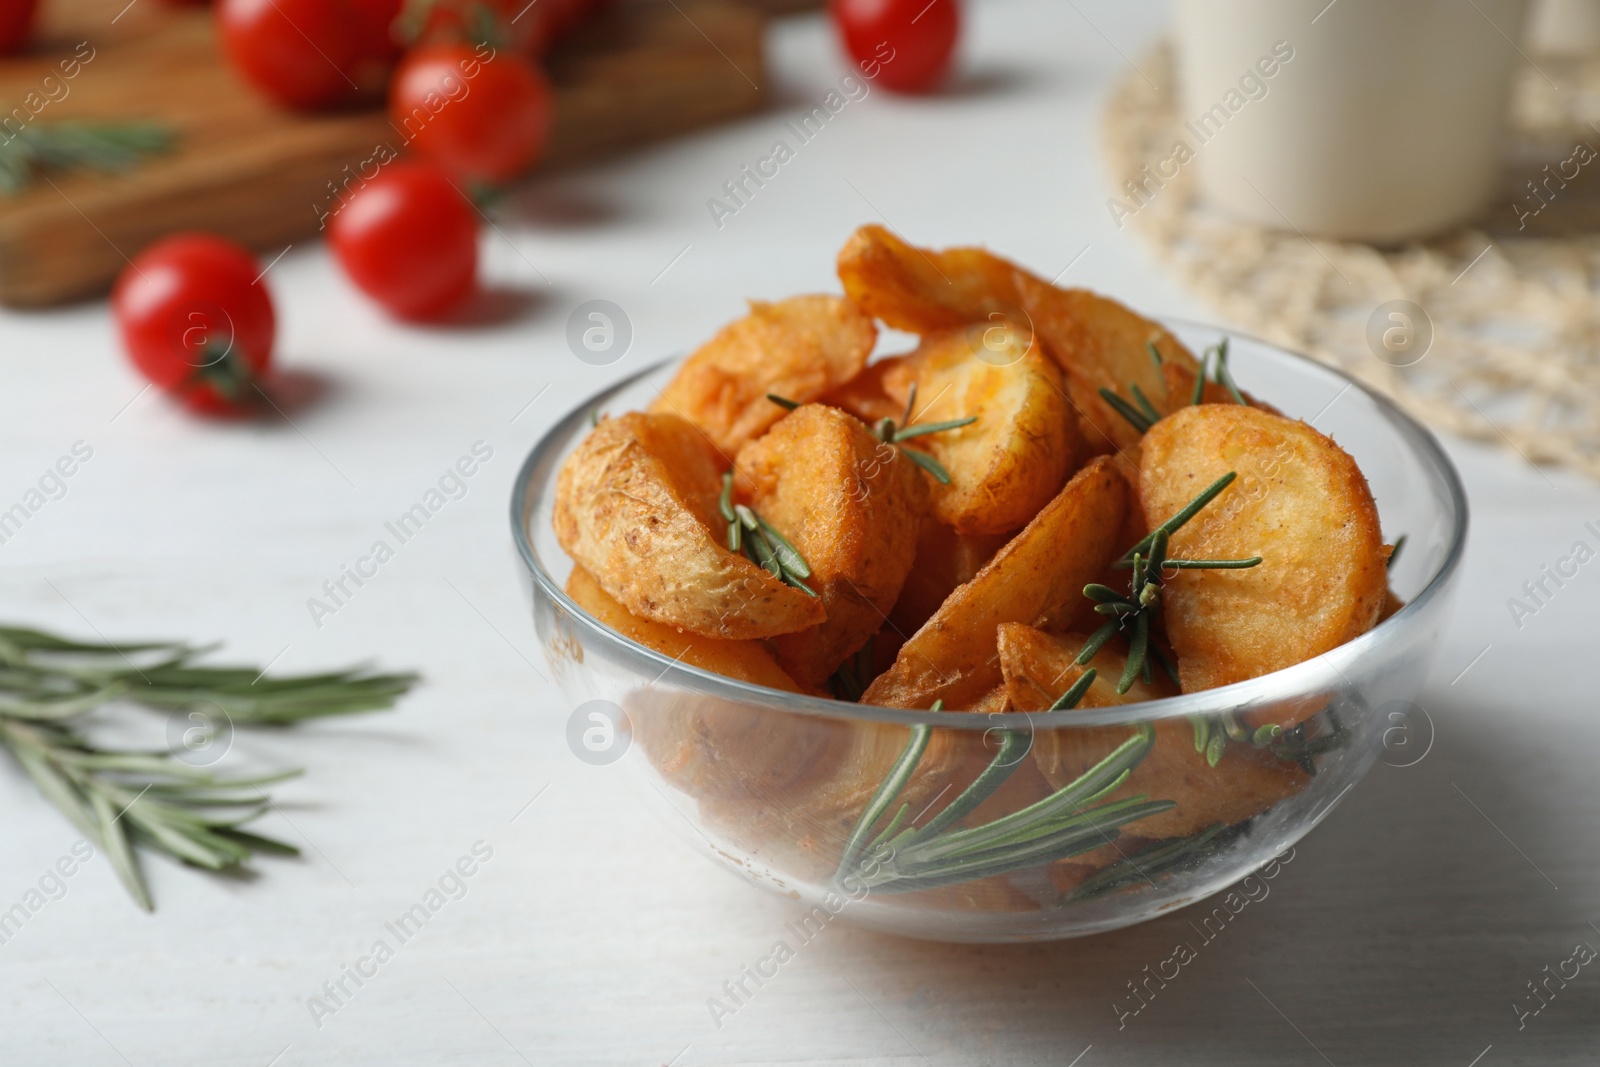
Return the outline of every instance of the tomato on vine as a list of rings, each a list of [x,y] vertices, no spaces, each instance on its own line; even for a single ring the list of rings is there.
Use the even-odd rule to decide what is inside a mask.
[[[911,93],[933,90],[949,73],[959,33],[961,17],[958,0],[830,0],[830,13],[846,50],[865,75],[890,90]]]
[[[168,237],[141,251],[119,275],[112,294],[112,310],[125,348],[140,374],[191,409],[205,414],[229,414],[248,409],[260,400],[259,383],[270,364],[276,321],[270,296],[259,277],[260,267],[249,251],[231,241],[199,232]]]
[[[387,164],[332,216],[327,229],[333,253],[355,286],[401,319],[426,320],[440,317],[462,302],[474,289],[477,267],[477,222],[474,210],[444,171],[429,162],[402,160]]]
[[[454,176],[468,182],[502,183],[518,176],[537,160],[548,141],[553,113],[553,97],[549,85],[530,60],[510,52],[497,52],[487,45],[438,44],[419,47],[405,55],[390,84],[390,122],[407,140],[407,148],[436,161]]]

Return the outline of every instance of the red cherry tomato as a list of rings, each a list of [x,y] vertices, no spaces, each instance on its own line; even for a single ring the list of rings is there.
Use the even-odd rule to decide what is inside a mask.
[[[393,27],[401,11],[403,0],[348,0],[356,19],[356,52],[360,58],[388,63],[399,56],[401,48]]]
[[[19,50],[27,41],[30,35],[37,7],[37,0],[0,0],[0,53],[9,53]]]
[[[430,157],[459,179],[504,183],[524,172],[542,153],[549,136],[554,101],[548,83],[529,60],[515,54],[459,44],[422,46],[406,55],[390,84],[390,120],[412,150]]]
[[[136,367],[148,380],[194,410],[210,414],[235,412],[259,402],[256,384],[269,365],[275,332],[275,315],[265,284],[255,281],[261,269],[249,251],[226,239],[194,232],[168,237],[144,249],[120,274],[113,291],[112,306],[123,344]]]
[[[387,164],[331,218],[328,231],[334,254],[355,285],[398,317],[415,320],[438,318],[461,302],[473,290],[477,266],[477,223],[475,211],[442,170],[429,162],[404,160]]]
[[[232,65],[259,91],[284,106],[299,109],[324,107],[347,98],[355,89],[349,72],[358,57],[359,19],[347,0],[218,0],[217,15],[224,50]]]
[[[830,0],[830,11],[845,48],[864,74],[885,87],[898,92],[925,92],[935,87],[947,75],[959,33],[960,15],[958,0]]]

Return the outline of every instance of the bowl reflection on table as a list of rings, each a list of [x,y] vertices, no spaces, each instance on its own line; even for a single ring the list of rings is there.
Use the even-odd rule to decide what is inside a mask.
[[[923,939],[977,942],[1046,940],[1078,936],[1136,923],[1222,890],[1289,848],[1318,823],[1374,762],[1420,686],[1442,625],[1465,538],[1466,504],[1456,473],[1430,433],[1398,409],[1337,372],[1258,340],[1229,334],[1230,363],[1238,380],[1255,395],[1335,438],[1358,461],[1372,488],[1388,543],[1407,538],[1390,578],[1405,607],[1371,631],[1314,660],[1247,682],[1137,705],[1028,714],[894,710],[786,693],[710,674],[625,638],[581,609],[563,590],[572,567],[550,528],[559,465],[590,429],[591,412],[645,409],[676,368],[675,362],[649,368],[574,410],[536,445],[517,477],[512,508],[514,535],[532,577],[534,624],[556,679],[572,709],[622,709],[616,733],[602,729],[605,744],[627,745],[615,767],[690,845],[751,881],[866,926]],[[930,878],[895,873],[909,852],[888,848],[889,839],[929,848],[901,831],[935,817],[997,761],[1012,767],[1003,784],[951,828],[986,826],[1054,795],[1053,836],[1031,863],[1025,850],[1006,850],[1014,869],[985,871],[983,857]],[[1081,812],[1104,800],[1065,781],[1130,743],[1146,756],[1114,801],[1138,786],[1138,768],[1186,766],[1185,776],[1211,775],[1188,795],[1210,795],[1203,809],[1152,814],[1116,827]],[[1213,770],[1195,750],[1195,719],[1215,724],[1304,723],[1264,749],[1236,739]],[[856,824],[914,735],[927,744],[889,813],[857,846],[843,878],[840,865]],[[1180,322],[1167,324],[1195,352],[1222,339],[1222,330]],[[881,831],[902,804],[909,815],[892,836]],[[1249,784],[1218,791],[1220,780]]]

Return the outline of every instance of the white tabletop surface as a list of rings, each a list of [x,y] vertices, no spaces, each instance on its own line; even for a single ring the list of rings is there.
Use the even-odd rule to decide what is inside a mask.
[[[281,318],[280,363],[324,378],[327,395],[278,424],[211,425],[188,418],[142,387],[120,353],[103,303],[0,318],[0,507],[9,506],[79,440],[94,456],[0,551],[0,616],[82,634],[223,639],[234,655],[295,670],[369,659],[424,672],[427,683],[392,713],[276,734],[240,733],[224,766],[305,766],[261,825],[304,846],[303,860],[262,860],[250,881],[208,877],[156,858],[146,863],[159,910],[137,912],[99,856],[0,948],[0,1065],[87,1065],[949,1063],[1593,1064],[1600,1053],[1600,967],[1588,967],[1520,1029],[1513,1004],[1581,941],[1600,948],[1600,720],[1594,709],[1600,573],[1587,568],[1519,630],[1505,602],[1600,520],[1600,485],[1530,467],[1509,452],[1446,439],[1471,493],[1474,528],[1455,613],[1421,700],[1437,727],[1432,752],[1408,769],[1380,765],[1303,844],[1271,889],[1122,1029],[1112,1004],[1187,931],[1183,914],[1084,941],[1016,947],[941,947],[832,925],[736,1016],[714,1025],[705,1001],[777,939],[800,905],[759,893],[681,847],[607,770],[580,763],[562,741],[568,706],[546,682],[505,517],[519,459],[556,417],[603,384],[700,340],[752,298],[834,288],[833,252],[855,224],[880,218],[922,244],[988,243],[1043,273],[1103,289],[1155,314],[1210,316],[1158,269],[1130,231],[1112,227],[1096,144],[1097,110],[1109,85],[1161,28],[1163,9],[1119,0],[997,0],[972,6],[961,85],[941,98],[856,101],[732,219],[716,228],[704,203],[844,73],[823,23],[809,16],[774,27],[771,112],[601,167],[532,182],[483,239],[486,274],[499,296],[478,326],[402,329],[356,297],[318,244],[297,243],[269,273]],[[478,440],[494,451],[467,489],[319,629],[306,604]],[[22,899],[77,837],[7,759],[0,766],[0,909]],[[333,1015],[315,1020],[307,1004],[478,841],[494,852],[454,899]],[[636,333],[623,361],[598,370],[573,358],[563,338],[570,309],[592,297],[621,305]]]

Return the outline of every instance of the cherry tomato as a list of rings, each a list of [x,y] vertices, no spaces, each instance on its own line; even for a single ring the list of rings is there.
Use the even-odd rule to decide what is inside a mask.
[[[399,56],[401,47],[394,30],[394,24],[401,12],[402,0],[349,0],[356,22],[356,52],[360,58],[388,63]]]
[[[200,232],[170,236],[144,249],[121,273],[113,289],[112,306],[123,344],[136,367],[148,380],[194,410],[210,414],[237,412],[259,402],[256,384],[269,366],[275,331],[275,317],[269,293],[257,278],[261,269],[249,251],[230,241]]]
[[[959,0],[830,0],[830,12],[845,48],[865,76],[892,90],[902,92],[925,92],[935,87],[948,74],[960,28]]]
[[[232,65],[257,89],[283,106],[299,109],[321,108],[344,100],[355,90],[350,71],[359,55],[360,20],[347,0],[219,0],[217,14],[223,47]]]
[[[485,45],[441,44],[425,46],[407,54],[390,83],[390,122],[406,139],[409,148],[436,161],[453,175],[464,180],[503,182],[522,174],[542,153],[549,136],[554,102],[548,83],[529,60],[508,52],[497,52]]]
[[[355,286],[400,318],[415,320],[438,318],[461,302],[473,290],[477,266],[477,222],[474,210],[442,169],[428,162],[403,160],[386,164],[373,179],[360,188],[330,221],[328,231],[334,254]]]
[[[0,53],[10,53],[18,50],[26,43],[30,35],[37,7],[37,0],[0,0]]]

